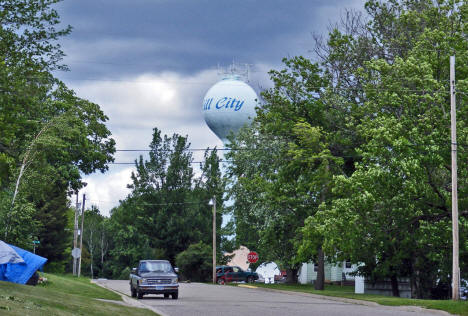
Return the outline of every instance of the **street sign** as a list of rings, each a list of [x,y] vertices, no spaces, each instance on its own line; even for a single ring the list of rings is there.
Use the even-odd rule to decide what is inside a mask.
[[[81,249],[79,248],[75,248],[72,250],[72,254],[73,258],[77,259],[78,258],[81,256]]]
[[[40,244],[40,241],[38,240],[34,240],[33,243],[36,244]]]
[[[257,262],[259,259],[259,257],[257,253],[253,251],[251,251],[247,256],[247,258],[248,262],[253,263]]]

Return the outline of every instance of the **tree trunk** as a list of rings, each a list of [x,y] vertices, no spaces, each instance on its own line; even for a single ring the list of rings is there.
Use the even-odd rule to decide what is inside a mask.
[[[93,232],[94,231],[90,230],[90,235],[89,248],[91,260],[90,268],[91,272],[91,279],[94,279],[93,266],[93,262],[94,258],[93,253],[94,253],[93,248],[94,248],[93,241]]]
[[[411,298],[415,299],[418,298],[422,298],[420,290],[419,281],[419,274],[420,276],[419,270],[415,270],[414,267],[415,267],[414,258],[413,259],[410,263],[410,284]]]
[[[297,274],[298,270],[297,268],[290,268],[286,270],[287,272],[286,283],[290,284],[294,284],[297,283],[298,279],[298,278]]]
[[[13,210],[15,203],[16,198],[18,193],[21,179],[26,169],[31,162],[29,157],[34,147],[36,142],[42,134],[44,132],[52,125],[53,120],[49,121],[38,133],[29,145],[24,157],[22,163],[18,177],[16,183],[11,205],[10,210],[7,215],[7,220],[4,238],[6,242],[10,225],[11,213]],[[33,154],[32,156],[34,156],[34,152]]]
[[[392,295],[395,297],[400,297],[398,285],[398,280],[396,275],[392,275],[391,277]]]
[[[317,262],[318,266],[317,277],[316,281],[314,285],[315,290],[324,290],[325,277],[324,264],[324,253],[322,247],[323,246],[319,246],[318,251],[318,255]],[[326,180],[323,186],[323,188],[321,194],[321,203],[325,203],[328,190],[329,181],[327,180]],[[326,159],[325,174],[325,179],[328,179],[329,165],[328,159],[327,161]]]
[[[103,276],[104,266],[104,258],[108,248],[108,244],[106,241],[105,234],[102,230],[101,232],[100,244],[101,256],[101,272],[100,270],[101,277]]]
[[[422,298],[420,297],[419,296],[419,288],[418,290],[419,285],[417,279],[417,278],[413,273],[410,278],[411,294],[411,298],[415,299],[418,298]]]
[[[315,291],[316,290],[324,290],[325,275],[324,266],[324,255],[321,245],[318,250],[318,260],[317,264],[318,264],[317,278],[314,284]]]

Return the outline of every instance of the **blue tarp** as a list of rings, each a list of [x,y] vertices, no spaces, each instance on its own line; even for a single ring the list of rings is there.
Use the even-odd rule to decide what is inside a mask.
[[[37,270],[41,270],[47,260],[46,258],[39,256],[20,248],[10,245],[8,245],[12,248],[23,258],[24,262],[20,263],[8,263],[0,265],[0,281],[7,281],[21,284],[25,284]]]

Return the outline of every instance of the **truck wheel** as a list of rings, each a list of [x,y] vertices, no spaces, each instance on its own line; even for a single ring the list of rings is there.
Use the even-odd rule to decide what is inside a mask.
[[[218,278],[217,280],[217,284],[224,285],[225,284],[225,280],[221,278]]]
[[[130,288],[131,292],[131,297],[135,298],[136,296],[137,298],[137,293],[135,289],[132,287]]]
[[[251,276],[247,277],[247,281],[246,279],[247,283],[253,283],[254,282],[254,278]]]
[[[164,298],[169,298],[169,294],[164,294]]]
[[[178,299],[178,292],[176,293],[172,293],[172,299]]]
[[[141,292],[137,289],[137,297],[138,299],[142,299],[143,297],[143,293]]]

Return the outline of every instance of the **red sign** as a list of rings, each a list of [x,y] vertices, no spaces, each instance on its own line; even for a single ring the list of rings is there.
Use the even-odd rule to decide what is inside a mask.
[[[259,257],[257,253],[253,251],[252,251],[247,255],[247,259],[250,263],[254,263],[258,261]]]

